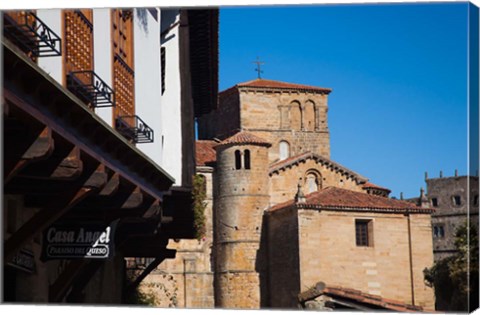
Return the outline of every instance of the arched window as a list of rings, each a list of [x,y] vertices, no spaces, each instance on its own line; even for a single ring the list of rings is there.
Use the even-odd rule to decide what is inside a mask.
[[[289,157],[289,146],[288,142],[282,140],[279,144],[279,152],[280,160],[283,160]]]
[[[302,115],[300,103],[297,101],[293,101],[290,105],[290,115],[291,123],[290,125],[292,130],[301,130],[302,124]]]
[[[244,163],[245,169],[249,169],[251,168],[250,165],[250,152],[249,150],[245,150],[244,153]]]
[[[235,153],[235,169],[241,169],[241,154],[240,150],[236,150]]]
[[[308,171],[305,177],[305,185],[307,193],[310,193],[318,191],[321,187],[321,179],[320,174],[319,174],[315,171]]]
[[[304,126],[305,130],[312,131],[314,131],[316,126],[315,125],[315,105],[313,101],[309,100],[305,103],[305,111],[303,116],[304,122]]]

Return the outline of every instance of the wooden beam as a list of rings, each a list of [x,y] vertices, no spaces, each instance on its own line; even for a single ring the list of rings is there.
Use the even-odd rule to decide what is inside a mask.
[[[44,159],[52,154],[54,147],[54,141],[53,141],[50,128],[44,128],[39,135],[31,134],[26,137],[5,137],[5,148],[9,148],[4,153],[4,184],[7,183],[23,169],[32,162]]]
[[[6,240],[4,248],[4,256],[6,261],[10,261],[18,250],[20,250],[26,242],[54,222],[73,206],[81,200],[95,191],[90,187],[83,187],[74,192],[67,192],[62,194],[57,198],[52,201],[49,205],[40,211],[24,224],[11,236]]]
[[[100,165],[95,170],[88,167],[81,177],[76,183],[78,187],[73,187],[69,190],[59,190],[56,196],[42,209],[38,212],[29,220],[25,223],[12,235],[5,241],[4,252],[5,261],[11,260],[17,251],[21,249],[26,242],[42,231],[54,222],[82,200],[96,192],[104,186],[106,182],[106,174],[102,171],[104,166]]]
[[[113,214],[122,210],[127,210],[140,208],[143,204],[143,200],[144,198],[142,193],[133,191],[133,192],[122,190],[117,192],[111,196],[106,197],[100,196],[95,196],[86,200],[77,206],[72,213],[72,214],[83,216],[88,216],[94,213],[103,213],[106,215],[109,213]]]
[[[336,297],[330,297],[330,303],[332,303],[340,305],[344,307],[345,307],[362,311],[369,311],[376,310],[376,308],[370,308],[358,303],[353,302],[345,299],[343,299]]]
[[[152,211],[160,212],[159,211],[156,206],[156,200],[148,194],[142,191],[137,187],[130,187],[130,193],[127,189],[127,187],[120,187],[116,193],[111,196],[106,197],[97,195],[79,204],[69,212],[68,217],[74,219],[84,219],[101,215],[104,220],[111,221],[126,217],[132,217],[143,216],[145,212]]]
[[[60,141],[55,141],[55,149],[51,156],[47,159],[36,163],[32,163],[17,175],[26,178],[31,178],[61,180],[72,180],[80,176],[83,168],[83,164],[80,158],[80,152],[79,148],[70,144],[60,145]]]
[[[107,196],[111,196],[115,194],[118,190],[120,186],[120,175],[117,173],[113,173],[113,175],[109,178],[107,183],[103,189],[99,192],[98,196],[100,197]]]
[[[325,283],[319,281],[316,285],[301,293],[297,296],[299,302],[302,303],[309,300],[312,300],[321,295],[326,286],[325,287]]]

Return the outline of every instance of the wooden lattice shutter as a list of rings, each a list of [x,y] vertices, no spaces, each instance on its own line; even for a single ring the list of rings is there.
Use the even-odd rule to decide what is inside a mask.
[[[133,14],[132,10],[127,10],[113,9],[112,14],[113,64],[113,85],[116,95],[115,117],[122,116],[131,116],[135,115],[134,95],[133,40]],[[131,125],[134,125],[133,120]]]
[[[91,9],[85,9],[81,10],[68,10],[64,11],[65,50],[64,57],[64,67],[66,75],[68,75],[72,72],[85,71],[93,71],[94,66],[93,53],[93,26],[92,22],[93,18],[93,13]],[[85,83],[91,82],[91,76],[87,74],[81,74],[76,77]]]

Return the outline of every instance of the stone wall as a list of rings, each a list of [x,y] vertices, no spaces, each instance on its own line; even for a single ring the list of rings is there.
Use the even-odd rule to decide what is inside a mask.
[[[196,268],[196,262],[194,259],[188,260],[183,253],[179,253],[179,256],[183,256],[183,260],[179,259],[175,261],[177,268],[172,268],[157,269],[148,275],[148,277],[143,281],[139,288],[143,292],[154,296],[155,306],[165,308],[213,308],[214,303],[213,292],[213,272],[203,272]],[[171,270],[176,269],[176,271]]]
[[[269,300],[268,306],[275,308],[286,308],[288,309],[297,308],[297,295],[306,288],[300,286],[299,246],[299,240],[297,214],[297,210],[281,210],[274,214],[268,214],[264,217],[267,222],[268,248],[268,278]]]
[[[437,235],[433,234],[433,244],[435,260],[443,258],[455,252],[455,245],[454,245],[456,229],[467,221],[467,213],[469,213],[474,223],[478,222],[478,177],[456,176],[451,177],[445,177],[426,179],[428,200],[437,199],[437,206],[432,205],[436,211],[432,216],[432,227],[443,228],[443,236],[438,230]],[[454,196],[460,196],[460,205],[454,204]],[[477,196],[477,204],[475,205],[475,196]]]
[[[241,127],[246,130],[266,140],[272,144],[269,154],[269,162],[276,162],[279,158],[279,144],[282,140],[288,142],[290,149],[290,157],[309,151],[330,158],[330,140],[327,115],[328,109],[327,100],[328,96],[324,94],[293,92],[266,92],[240,91]]]
[[[214,208],[216,278],[215,283],[215,306],[223,308],[260,308],[261,302],[260,276],[262,268],[256,264],[258,258],[261,254],[260,249],[262,218],[263,211],[268,207],[268,147],[254,145],[217,146],[217,165],[216,172],[221,174],[215,187],[214,197],[215,209]],[[238,149],[244,154],[246,150],[250,151],[251,169],[235,169],[235,153]]]
[[[433,265],[432,237],[431,216],[422,214],[410,214],[410,224],[412,252],[413,280],[414,282],[415,304],[430,309],[434,310],[434,297],[433,290],[425,285],[423,271],[425,268]]]
[[[218,109],[202,116],[198,120],[198,138],[201,140],[210,140],[216,137],[216,138],[223,139],[232,134],[232,131],[241,128],[240,121],[240,108],[238,91],[233,89],[219,94],[219,102]]]
[[[324,212],[305,210],[298,210],[298,221],[294,210],[284,210],[269,216],[269,274],[271,286],[271,302],[273,307],[295,307],[294,299],[300,288],[305,290],[321,281],[331,285],[335,285],[353,288],[372,294],[376,294],[408,303],[412,303],[412,289],[410,277],[410,263],[408,231],[408,219],[401,214],[397,214]],[[411,215],[410,222],[412,253],[414,304],[433,309],[433,291],[423,283],[423,269],[432,265],[430,215]],[[355,218],[373,220],[373,247],[357,247],[355,241]],[[293,266],[296,262],[289,254],[295,251],[299,243],[299,267]],[[295,288],[295,276],[293,272],[300,269],[300,279],[299,288]],[[280,251],[274,250],[280,246],[285,250]],[[297,238],[290,234],[297,232]],[[284,291],[290,289],[290,295]],[[286,301],[291,301],[289,306]]]
[[[330,186],[337,187],[359,192],[366,192],[362,188],[361,184],[357,183],[353,178],[344,175],[337,171],[331,169],[312,159],[307,159],[307,160],[298,164],[273,173],[270,176],[270,205],[274,205],[285,201],[293,199],[297,191],[297,183],[301,177],[304,188],[304,193],[309,194],[305,183],[307,171],[317,171],[319,182],[319,188],[325,188]]]
[[[247,131],[266,140],[273,144],[269,151],[269,161],[271,164],[280,160],[280,153],[279,145],[281,141],[286,141],[289,145],[289,156],[292,157],[307,152],[312,152],[327,158],[330,158],[330,137],[328,132],[285,130],[267,130],[252,128],[246,128]]]
[[[309,151],[316,153],[328,158],[330,157],[330,139],[327,114],[328,110],[327,100],[328,96],[324,94],[287,91],[267,92],[258,92],[247,90],[240,90],[234,87],[220,94],[218,109],[198,119],[199,139],[211,139],[215,138],[223,139],[239,129],[247,130],[256,135],[263,138],[272,144],[269,154],[269,163],[279,160],[279,141],[286,141],[290,148],[290,157]]]
[[[302,290],[308,289],[319,281],[323,281],[327,284],[352,288],[384,297],[433,309],[434,305],[433,291],[423,283],[423,269],[432,265],[433,261],[431,250],[431,242],[429,221],[430,215],[411,215],[411,236],[413,275],[413,299],[412,295],[412,282],[410,272],[409,224],[408,217],[401,214],[396,214],[353,212],[345,212],[298,210],[299,237],[300,283]],[[356,246],[355,235],[355,219],[371,220],[371,239],[370,246]]]

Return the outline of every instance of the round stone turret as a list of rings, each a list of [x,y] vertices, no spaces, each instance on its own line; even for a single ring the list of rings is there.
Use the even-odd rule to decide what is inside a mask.
[[[269,183],[268,170],[268,149],[272,144],[256,136],[242,131],[216,145],[217,159],[216,176],[218,180],[214,200],[216,206],[214,215],[216,260],[215,273],[215,299],[216,307],[227,308],[260,308],[260,275],[257,265],[259,254],[263,212],[269,205],[268,187]]]

